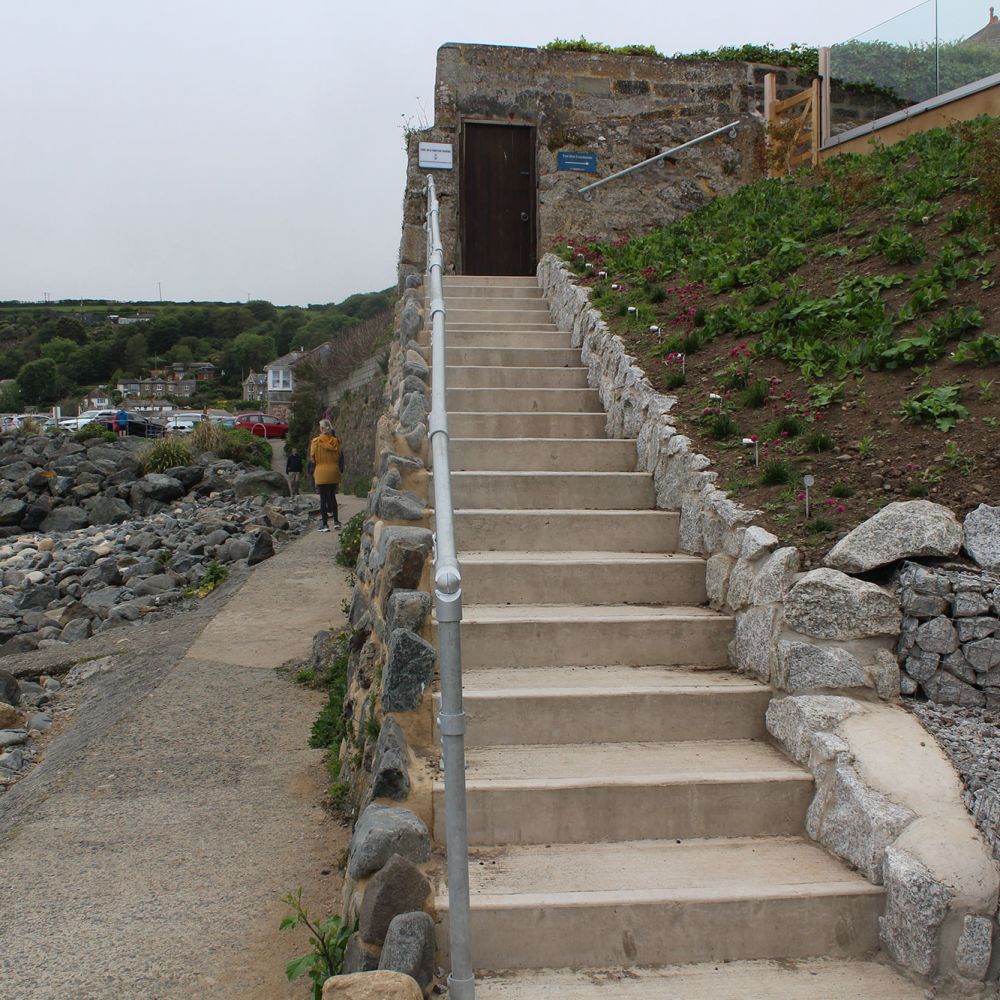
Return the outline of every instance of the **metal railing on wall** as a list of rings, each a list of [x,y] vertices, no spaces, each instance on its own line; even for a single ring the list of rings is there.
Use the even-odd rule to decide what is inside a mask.
[[[462,685],[460,630],[462,611],[461,570],[457,560],[448,448],[449,441],[446,400],[445,310],[443,292],[444,255],[440,232],[439,209],[433,177],[427,176],[427,267],[432,355],[432,402],[428,428],[432,458],[435,517],[434,552],[434,580],[441,695],[438,725],[441,736],[445,789],[445,818],[451,971],[448,978],[450,1000],[474,1000],[475,988],[471,950],[467,813],[465,771],[465,720]]]
[[[592,197],[591,192],[600,187],[610,182],[639,170],[649,165],[666,159],[681,151],[728,132],[730,138],[735,138],[740,122],[738,120],[713,130],[686,142],[666,150],[631,166],[622,169],[602,179],[579,188],[578,193],[584,195],[587,200]]]

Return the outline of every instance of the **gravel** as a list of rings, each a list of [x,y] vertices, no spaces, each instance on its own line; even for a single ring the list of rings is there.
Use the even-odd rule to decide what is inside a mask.
[[[949,705],[903,699],[907,706],[934,737],[953,763],[963,782],[965,803],[997,858],[1000,859],[1000,712],[997,708]]]

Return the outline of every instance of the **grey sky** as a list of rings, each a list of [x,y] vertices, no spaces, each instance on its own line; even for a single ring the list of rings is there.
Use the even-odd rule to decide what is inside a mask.
[[[91,297],[156,299],[160,281],[164,299],[268,299],[278,303],[324,302],[393,283],[405,166],[401,125],[431,116],[435,51],[445,40],[528,45],[579,35],[613,44],[642,41],[669,53],[751,42],[829,44],[859,33],[906,8],[896,0],[841,0],[836,4],[785,0],[716,0],[702,5],[651,0],[555,3],[517,1],[412,3],[317,0],[172,0],[168,3],[148,0],[1,0],[0,127],[4,139],[0,156],[0,299]],[[988,3],[960,3],[981,11],[984,25]]]

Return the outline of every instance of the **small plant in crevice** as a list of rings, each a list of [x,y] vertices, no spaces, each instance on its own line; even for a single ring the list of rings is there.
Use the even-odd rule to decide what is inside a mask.
[[[349,519],[341,530],[339,550],[336,559],[337,563],[342,566],[353,569],[357,562],[360,551],[360,545],[366,515],[364,511],[360,511]]]
[[[873,435],[863,435],[857,443],[857,449],[861,458],[870,458],[875,454],[876,448],[875,440]]]
[[[846,483],[839,481],[833,484],[830,492],[833,497],[839,499],[846,499],[854,496],[854,490]]]
[[[145,473],[162,473],[172,468],[191,465],[193,458],[191,450],[186,443],[174,439],[166,438],[159,441],[141,453],[140,457]]]
[[[343,704],[347,691],[347,678],[349,654],[348,643],[350,632],[344,628],[336,635],[333,652],[326,673],[326,679],[328,700],[313,725],[309,741],[311,748],[326,749],[335,756],[338,751],[341,742],[348,730],[347,721],[344,715]]]
[[[322,1000],[323,985],[330,977],[342,974],[345,953],[348,941],[357,928],[357,921],[352,925],[335,914],[322,923],[311,917],[302,902],[302,887],[294,893],[290,892],[282,900],[293,912],[281,920],[279,930],[289,930],[305,926],[310,933],[309,942],[312,950],[288,963],[285,970],[287,979],[291,982],[305,975],[312,981],[311,1000]]]
[[[184,591],[184,596],[203,598],[216,589],[229,577],[229,569],[213,560],[209,565],[205,574],[197,584]]]

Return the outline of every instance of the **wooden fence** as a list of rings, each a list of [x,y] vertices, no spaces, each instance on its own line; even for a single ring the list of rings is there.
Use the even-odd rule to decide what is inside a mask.
[[[764,78],[764,108],[768,131],[768,164],[770,176],[779,176],[805,164],[818,165],[821,140],[821,82],[817,77],[810,87],[786,99],[777,100],[777,75],[769,72]]]

